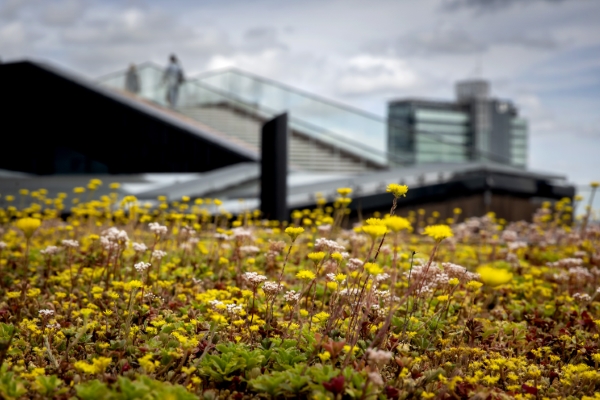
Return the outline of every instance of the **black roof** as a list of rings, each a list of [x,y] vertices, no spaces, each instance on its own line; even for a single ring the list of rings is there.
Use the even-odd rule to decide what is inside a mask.
[[[3,113],[1,133],[4,147],[13,150],[4,153],[0,163],[2,169],[45,175],[59,173],[96,173],[127,174],[149,172],[203,172],[242,162],[260,160],[256,151],[193,120],[188,120],[169,110],[127,94],[107,89],[69,72],[41,62],[24,61],[0,64],[0,85],[3,93],[0,103]]]

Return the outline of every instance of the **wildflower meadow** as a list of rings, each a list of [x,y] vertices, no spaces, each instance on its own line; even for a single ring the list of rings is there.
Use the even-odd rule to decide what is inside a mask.
[[[333,205],[318,197],[316,209],[292,211],[290,221],[265,221],[256,210],[230,216],[218,199],[183,199],[145,204],[132,196],[118,197],[118,183],[110,184],[112,194],[95,199],[94,192],[103,183],[93,179],[88,186],[50,198],[45,189],[0,198],[4,205],[0,212],[0,393],[2,399],[299,399],[600,399],[600,229],[589,207],[583,217],[574,221],[572,199],[543,204],[530,221],[508,223],[492,214],[465,219],[458,208],[448,220],[421,210],[403,215],[396,211],[410,188],[396,184],[389,184],[390,211],[355,222],[349,218],[352,189],[342,187]]]

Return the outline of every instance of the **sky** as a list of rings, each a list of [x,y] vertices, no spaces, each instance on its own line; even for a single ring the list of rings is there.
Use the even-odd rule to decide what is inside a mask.
[[[169,53],[177,54],[188,76],[213,69],[234,66],[385,117],[388,100],[408,97],[453,100],[456,80],[484,77],[490,81],[493,97],[512,100],[530,123],[530,149],[528,163],[530,169],[564,174],[585,193],[587,183],[600,177],[600,0],[210,0],[169,1],[157,0],[0,0],[0,58],[5,62],[27,58],[48,61],[90,78],[95,78],[126,67],[130,63],[149,61],[166,64]]]

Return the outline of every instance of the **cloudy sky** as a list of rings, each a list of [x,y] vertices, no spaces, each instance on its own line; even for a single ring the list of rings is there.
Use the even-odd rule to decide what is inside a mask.
[[[493,96],[513,100],[530,121],[530,168],[567,174],[571,181],[583,185],[600,177],[600,1],[592,0],[206,0],[183,1],[0,0],[0,56],[4,62],[28,57],[47,60],[92,78],[123,68],[129,63],[151,60],[163,64],[171,51],[178,55],[188,75],[232,65],[383,116],[386,112],[386,102],[391,99],[412,96],[453,99],[453,82],[461,78],[484,77],[491,81]]]

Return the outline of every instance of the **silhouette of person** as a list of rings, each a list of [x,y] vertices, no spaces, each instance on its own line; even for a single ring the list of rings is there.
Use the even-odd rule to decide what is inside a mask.
[[[171,108],[175,108],[177,104],[178,94],[179,90],[179,86],[184,82],[184,75],[183,70],[180,65],[175,55],[170,55],[170,62],[166,69],[164,73],[163,80],[167,87],[167,95],[166,93],[167,101]]]
[[[140,89],[140,82],[139,78],[135,64],[131,64],[128,69],[126,74],[125,83],[125,89],[130,92],[135,94],[139,93]]]

